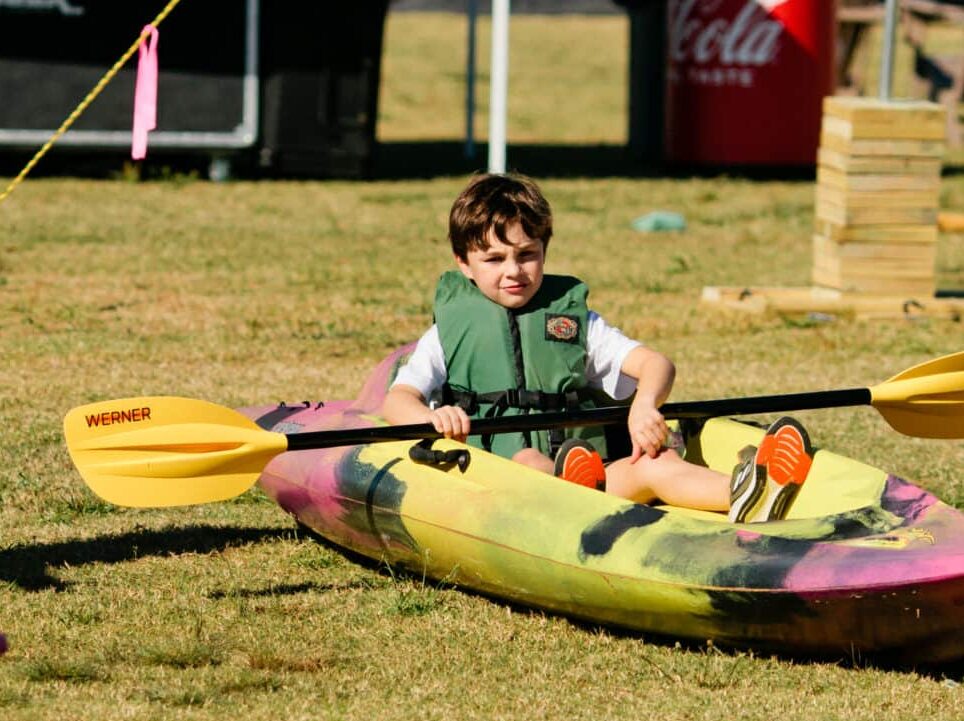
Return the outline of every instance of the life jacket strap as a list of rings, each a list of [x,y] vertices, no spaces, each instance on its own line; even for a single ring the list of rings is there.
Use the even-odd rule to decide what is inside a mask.
[[[501,416],[509,407],[526,411],[552,412],[579,408],[582,403],[592,397],[591,391],[587,388],[558,393],[512,388],[501,391],[482,393],[454,389],[448,383],[442,387],[442,404],[447,405],[458,405],[471,416],[478,414],[481,404],[491,404],[484,416],[488,418]],[[552,429],[548,431],[549,439],[549,450],[551,456],[565,439],[565,429]],[[484,435],[482,439],[483,448],[491,452],[492,435]],[[526,446],[531,448],[531,440],[526,436]]]

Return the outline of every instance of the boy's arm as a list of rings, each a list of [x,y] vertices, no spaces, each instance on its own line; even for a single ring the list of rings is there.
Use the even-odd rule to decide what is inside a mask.
[[[669,434],[668,428],[663,417],[658,408],[669,396],[675,377],[675,366],[665,355],[644,346],[638,346],[628,353],[620,369],[624,374],[637,379],[637,391],[629,412],[628,429],[633,448],[630,462],[636,462],[644,453],[653,459],[658,455]]]
[[[398,383],[391,387],[382,405],[381,414],[391,425],[429,423],[441,434],[448,438],[464,441],[470,431],[470,419],[463,409],[457,406],[446,406],[430,409],[418,389],[403,383]]]

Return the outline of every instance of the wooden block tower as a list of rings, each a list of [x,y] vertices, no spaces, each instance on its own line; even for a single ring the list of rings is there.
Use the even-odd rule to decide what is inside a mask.
[[[946,127],[945,109],[937,104],[918,101],[897,102],[857,97],[826,97],[818,159],[812,280],[815,286],[848,293],[928,299],[935,294],[935,262],[941,167]]]
[[[755,313],[844,315],[867,319],[928,315],[960,320],[964,315],[964,298],[946,297],[948,293],[936,293],[936,252],[942,159],[945,143],[946,109],[939,104],[922,101],[888,101],[862,97],[838,96],[825,98],[817,169],[811,286],[800,288],[766,287],[705,287],[702,298],[703,304]]]

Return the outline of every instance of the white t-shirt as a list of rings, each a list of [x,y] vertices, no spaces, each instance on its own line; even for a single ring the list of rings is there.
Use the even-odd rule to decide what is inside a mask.
[[[630,396],[636,390],[636,379],[622,373],[621,368],[626,356],[636,347],[641,345],[638,341],[628,338],[619,329],[609,325],[594,311],[589,311],[587,318],[587,356],[586,377],[589,387],[602,390],[617,401]],[[427,400],[435,390],[440,389],[447,379],[444,354],[436,325],[433,325],[420,339],[406,364],[400,368],[392,385],[403,384],[413,387]]]

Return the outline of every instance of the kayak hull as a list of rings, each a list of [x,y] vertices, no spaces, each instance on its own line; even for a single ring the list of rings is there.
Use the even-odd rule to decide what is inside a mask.
[[[301,523],[334,544],[357,553],[501,599],[584,620],[664,636],[806,656],[891,657],[903,663],[939,663],[964,657],[964,515],[920,488],[877,469],[826,451],[817,452],[810,475],[787,520],[758,524],[731,524],[720,514],[637,504],[571,484],[473,448],[468,467],[423,465],[409,460],[410,441],[283,453],[268,464],[259,481],[266,493]],[[284,433],[364,427],[384,423],[375,413],[407,347],[391,355],[373,373],[357,401],[242,409],[264,428]],[[713,419],[688,437],[687,457],[722,470],[731,468],[741,447],[760,440],[762,429],[727,419]],[[452,441],[438,441],[436,448],[465,448]]]

